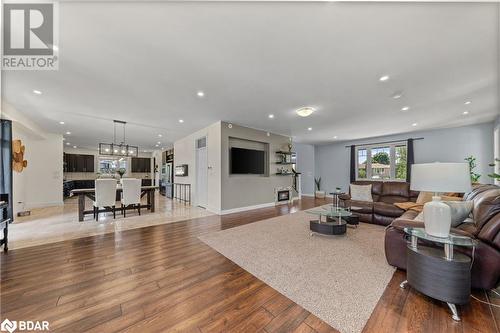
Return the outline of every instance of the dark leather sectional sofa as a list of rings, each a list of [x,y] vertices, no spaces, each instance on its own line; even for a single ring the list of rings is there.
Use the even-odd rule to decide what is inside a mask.
[[[464,200],[470,200],[474,202],[474,207],[472,213],[473,219],[473,223],[463,223],[452,229],[452,232],[470,236],[478,240],[478,244],[475,249],[473,265],[471,271],[471,284],[473,288],[488,289],[494,288],[500,281],[500,187],[493,185],[481,185],[476,187],[469,193],[464,196]],[[406,269],[406,250],[407,242],[404,233],[403,228],[408,227],[424,227],[423,222],[413,221],[418,213],[412,210],[408,210],[400,217],[394,220],[386,230],[385,241],[385,252],[388,263],[402,269]],[[472,249],[458,248],[458,250],[472,256]]]
[[[356,213],[361,217],[359,221],[387,226],[396,218],[400,217],[405,211],[395,206],[394,203],[411,201],[415,202],[418,196],[419,192],[411,191],[409,183],[405,182],[393,182],[371,181],[358,181],[351,183],[357,185],[372,185],[372,194],[373,202],[351,200],[350,195],[345,195],[341,197],[345,206],[356,207],[362,208],[360,210],[356,210]]]

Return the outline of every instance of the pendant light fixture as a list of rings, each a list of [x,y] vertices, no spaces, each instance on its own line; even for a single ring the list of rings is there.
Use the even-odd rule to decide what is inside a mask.
[[[126,122],[118,120],[113,120],[114,131],[113,136],[113,143],[99,143],[99,155],[120,156],[125,156],[138,157],[138,146],[134,146],[126,144],[126,137],[125,132]],[[123,126],[123,141],[117,144],[116,138],[116,134],[117,126],[121,125]]]

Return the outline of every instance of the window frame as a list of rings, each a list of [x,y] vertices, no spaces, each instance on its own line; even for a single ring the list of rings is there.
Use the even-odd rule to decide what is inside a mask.
[[[356,181],[387,181],[406,182],[406,179],[396,179],[396,147],[405,146],[408,152],[407,141],[398,141],[385,144],[384,143],[378,144],[374,144],[360,145],[355,147],[355,177]],[[372,176],[373,175],[372,171],[371,150],[374,148],[384,148],[389,146],[390,168],[390,179],[373,179]],[[359,178],[359,155],[358,150],[366,150],[366,178]]]

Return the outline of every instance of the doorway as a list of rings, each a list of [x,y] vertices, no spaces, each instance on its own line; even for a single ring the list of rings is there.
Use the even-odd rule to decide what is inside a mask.
[[[196,204],[201,207],[207,208],[208,194],[208,173],[207,150],[207,136],[196,140]]]

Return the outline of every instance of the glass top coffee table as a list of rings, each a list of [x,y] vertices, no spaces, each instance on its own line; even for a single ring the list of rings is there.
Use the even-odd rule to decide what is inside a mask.
[[[345,219],[351,217],[352,213],[349,211],[341,208],[339,209],[334,208],[334,206],[330,206],[326,207],[320,207],[312,209],[305,211],[309,214],[314,215],[319,218],[315,220],[310,220],[310,226],[311,236],[315,233],[330,235],[340,235],[346,233],[346,223]]]

